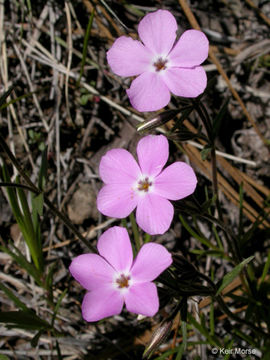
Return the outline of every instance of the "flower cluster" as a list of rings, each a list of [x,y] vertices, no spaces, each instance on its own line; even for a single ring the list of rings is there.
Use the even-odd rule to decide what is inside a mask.
[[[127,94],[133,107],[139,111],[154,111],[160,109],[168,104],[170,100],[170,92],[178,96],[187,97],[196,97],[204,91],[207,81],[206,74],[200,64],[205,61],[208,56],[209,43],[207,38],[201,31],[195,30],[186,30],[175,44],[176,36],[177,24],[173,15],[168,10],[158,10],[158,11],[148,14],[140,21],[138,28],[138,33],[142,42],[138,41],[126,36],[122,36],[116,40],[107,54],[107,60],[113,72],[122,77],[139,76],[131,82],[131,87],[127,90]]]
[[[108,61],[113,71],[120,76],[138,76],[132,83],[127,92],[133,106],[140,111],[150,111],[157,110],[167,105],[170,100],[170,92],[178,96],[195,97],[204,91],[206,84],[206,73],[200,65],[208,56],[208,41],[204,34],[195,30],[187,30],[175,44],[177,26],[176,21],[172,14],[165,10],[159,10],[145,16],[139,24],[138,31],[142,42],[123,36],[117,39],[107,54]],[[167,138],[162,135],[147,135],[138,142],[137,149],[138,163],[126,149],[115,149],[108,151],[101,159],[99,173],[104,185],[97,195],[97,208],[103,215],[119,218],[126,218],[136,207],[136,222],[147,233],[153,235],[165,233],[169,228],[175,212],[171,201],[179,200],[193,193],[197,183],[196,175],[191,167],[183,162],[175,162],[164,169],[169,157],[169,146]],[[172,264],[172,257],[165,247],[159,244],[149,243],[142,245],[134,261],[127,229],[116,226],[104,232],[97,242],[98,254],[84,254],[74,258],[69,268],[72,275],[87,291],[82,304],[82,316],[87,321],[95,321],[120,313],[124,305],[131,312],[152,317],[158,311],[159,303],[157,288],[153,281]]]

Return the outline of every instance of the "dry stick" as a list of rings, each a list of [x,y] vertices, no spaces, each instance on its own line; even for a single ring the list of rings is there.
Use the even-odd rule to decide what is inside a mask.
[[[255,10],[256,13],[265,21],[268,26],[270,26],[270,19],[256,6],[252,0],[245,0],[246,3]]]
[[[180,325],[180,316],[178,316],[176,320],[175,330],[172,343],[171,348],[171,349],[175,349],[176,345],[176,343],[178,332]],[[169,360],[173,360],[173,354],[171,354],[169,358]]]
[[[218,150],[216,150],[216,155],[241,163],[243,163],[252,166],[256,167],[257,165],[255,161],[245,159],[229,154],[222,152]],[[190,140],[186,142],[193,146],[197,148],[202,149],[204,148],[204,146],[191,140]],[[266,187],[262,192],[266,191]]]
[[[94,1],[96,5],[97,9],[100,9],[102,13],[109,23],[112,25],[116,32],[118,36],[124,35],[122,31],[121,31],[117,25],[113,20],[111,16],[109,15],[104,6],[104,3],[102,4],[103,6],[100,6],[99,4],[99,0],[94,0]]]
[[[49,131],[49,127],[47,122],[45,118],[41,108],[39,102],[35,93],[35,89],[33,85],[27,68],[23,58],[15,42],[14,41],[13,46],[15,51],[21,63],[21,65],[26,77],[28,85],[32,94],[34,102],[38,111],[40,117],[45,128],[47,132]]]
[[[71,66],[72,60],[72,49],[73,45],[72,40],[72,31],[71,18],[69,6],[66,0],[65,3],[65,9],[67,21],[67,36],[68,52],[68,56],[67,65],[66,67],[67,71],[65,79],[65,95],[66,101],[67,117],[67,121],[68,125],[72,126],[71,114],[70,113],[69,107],[68,92],[69,74]]]
[[[144,123],[145,119],[135,114],[129,110],[118,104],[116,102],[105,96],[100,94],[95,88],[83,81],[83,78],[80,83],[84,88],[94,95],[99,96],[101,100],[108,104],[110,106],[118,110],[125,115],[135,120]],[[32,52],[34,52],[40,57],[38,58],[33,55],[31,55],[34,59],[46,65],[58,70],[60,72],[66,74],[67,72],[66,68],[62,64],[58,64],[55,59],[54,61],[50,53],[50,58],[45,58],[47,57],[36,49],[32,47]],[[253,166],[256,166],[256,162],[248,160],[229,154],[220,151],[216,151],[216,154],[225,158],[227,158],[236,162],[243,163]],[[193,141],[186,141],[193,146],[202,149],[203,146]],[[78,78],[77,74],[76,74],[71,71],[69,74],[72,78],[76,79]],[[39,42],[35,44],[39,47],[41,51],[46,50],[41,46],[39,46]],[[161,128],[157,128],[158,132],[165,133],[165,131]],[[26,46],[30,46],[26,41],[22,40],[23,44]]]
[[[263,207],[264,205],[264,201],[263,197],[259,195],[257,191],[253,188],[256,188],[268,197],[270,192],[266,187],[259,186],[261,187],[256,186],[256,182],[251,178],[236,168],[235,168],[227,161],[221,157],[219,157],[218,161],[221,165],[239,185],[244,184],[244,189],[247,193],[258,206]],[[259,215],[255,210],[253,211],[252,207],[248,205],[247,201],[244,201],[244,212],[246,208],[246,210],[255,217],[251,219],[253,223]],[[218,175],[218,180],[220,187],[225,194],[227,194],[227,198],[230,191],[225,185],[225,189],[223,181],[220,181],[224,178]],[[195,133],[197,131],[192,124],[186,119],[184,123],[190,131]],[[233,203],[237,204],[239,200],[239,194],[235,192],[234,199],[231,199]],[[264,226],[270,226],[265,220],[263,223]],[[199,140],[204,146],[206,142]],[[201,156],[198,154],[199,158]]]
[[[95,227],[90,229],[84,233],[83,234],[84,237],[88,240],[94,239],[97,235],[97,231],[100,230],[101,230],[107,227],[116,221],[120,220],[115,218],[111,218],[96,226]],[[70,244],[72,241],[77,240],[79,239],[75,238],[74,240],[66,240],[51,246],[50,248],[50,246],[43,248],[43,252],[46,252],[51,250],[54,249],[60,248]]]
[[[105,96],[100,94],[96,89],[82,80],[81,85],[92,94],[100,97],[100,99],[113,108],[120,111],[121,113],[134,119],[140,122],[144,122],[146,120],[140,116],[135,114],[129,110],[118,104],[116,102]],[[256,163],[253,161],[240,158],[240,157],[225,153],[221,151],[216,151],[216,154],[225,158],[241,163],[247,164],[252,166],[256,166]],[[56,61],[52,62],[48,59],[47,60],[46,65],[51,66],[49,67],[55,68],[59,71],[65,74],[67,73],[66,68],[61,64],[57,64]],[[203,146],[193,141],[188,140],[187,143],[202,150]],[[76,73],[70,72],[69,74],[71,78],[77,79],[78,77]],[[40,56],[44,59],[44,55],[40,53],[35,49],[32,49]],[[162,133],[166,132],[161,128],[156,129]],[[42,62],[44,62],[40,59],[34,58]],[[29,46],[25,41],[24,45]]]
[[[46,53],[45,55],[35,48],[29,44],[23,39],[22,41],[24,45],[31,48],[32,52],[35,52],[39,57],[38,59],[32,55],[36,60],[61,72],[65,74],[67,73],[66,67],[61,64],[58,64],[57,62],[48,51],[44,48],[38,43],[34,43],[40,50]],[[100,99],[106,103],[110,106],[118,110],[125,115],[130,117],[140,122],[146,121],[145,119],[133,113],[129,110],[118,104],[109,98],[100,94],[97,90],[82,80],[81,83],[82,86],[91,93],[100,97]],[[220,151],[216,151],[216,154],[223,157],[237,162],[244,163],[252,166],[256,166],[256,162],[248,160],[229,154]],[[186,141],[193,146],[202,149],[203,146],[193,141]],[[77,79],[77,75],[71,71],[69,74],[71,78]],[[162,133],[164,133],[163,129],[159,128],[158,130]]]
[[[109,29],[104,25],[100,19],[99,20],[98,14],[96,14],[95,19],[95,21],[99,29],[101,34],[103,34],[106,39],[107,37],[110,41],[114,41],[114,38],[111,33]],[[83,0],[83,2],[85,6],[91,14],[94,8],[92,4],[91,4],[89,0]]]
[[[235,99],[237,100],[245,115],[254,128],[254,129],[260,138],[267,147],[269,150],[269,143],[264,137],[261,133],[254,120],[248,111],[240,97],[238,93],[234,88],[231,83],[227,75],[223,69],[222,66],[217,58],[214,53],[211,47],[210,46],[209,52],[209,56],[213,63],[216,65],[217,69],[225,81]],[[180,5],[182,8],[186,16],[193,28],[197,30],[201,30],[199,25],[197,21],[189,7],[186,1],[187,0],[179,0]]]
[[[40,30],[43,25],[45,20],[47,19],[48,13],[48,4],[46,4],[42,10],[42,11],[40,14],[39,18],[36,22],[35,24],[36,24],[34,32],[31,38],[30,39],[29,44],[32,45],[37,41],[40,35]],[[25,58],[30,55],[31,51],[31,47],[29,47],[26,51],[24,55]]]
[[[5,89],[6,91],[8,88],[8,70],[7,51],[5,38],[4,19],[4,4],[0,2],[0,49],[1,53],[0,60],[0,69],[2,76]],[[16,112],[13,104],[10,104],[10,108],[8,108],[8,127],[10,142],[10,146],[13,153],[15,153],[15,146],[13,140],[13,132],[12,125],[10,117],[10,113],[13,118],[17,128],[18,132],[30,161],[32,167],[34,170],[34,162],[30,152],[29,147],[25,139],[23,131],[18,121]],[[10,101],[10,95],[7,99],[7,101]],[[16,168],[15,173],[16,175]]]

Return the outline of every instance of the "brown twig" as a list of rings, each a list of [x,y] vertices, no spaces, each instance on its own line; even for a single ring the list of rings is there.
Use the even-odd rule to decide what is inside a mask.
[[[254,129],[260,138],[267,147],[269,150],[269,145],[268,141],[264,137],[257,126],[255,121],[248,111],[246,107],[240,97],[238,93],[234,88],[229,79],[221,64],[214,53],[214,52],[210,46],[209,52],[209,56],[212,61],[216,66],[220,74],[224,79],[233,96],[238,102],[248,120],[254,128]],[[179,3],[183,10],[192,27],[197,30],[201,30],[199,25],[196,19],[186,1],[187,0],[179,0]]]
[[[256,6],[252,0],[245,0],[246,3],[252,8],[253,8],[258,15],[269,27],[270,25],[270,19]]]

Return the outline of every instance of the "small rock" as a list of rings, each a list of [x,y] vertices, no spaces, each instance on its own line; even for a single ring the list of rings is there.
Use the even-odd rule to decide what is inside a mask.
[[[69,219],[75,224],[81,224],[87,219],[91,218],[96,220],[98,217],[98,211],[96,205],[96,196],[91,185],[84,183],[80,183],[78,188],[73,195],[71,200],[67,207]]]

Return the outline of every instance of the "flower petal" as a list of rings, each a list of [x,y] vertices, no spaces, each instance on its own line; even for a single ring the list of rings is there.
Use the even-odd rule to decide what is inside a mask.
[[[132,279],[133,279],[135,283],[140,282],[146,282],[151,281],[158,277],[162,272],[172,264],[172,256],[165,247],[159,244],[153,243],[144,244],[137,255],[131,270]]]
[[[158,110],[162,108],[168,104],[171,96],[168,88],[162,79],[164,79],[160,75],[154,72],[145,72],[132,81],[131,86],[127,91],[127,94],[133,107],[137,110],[141,112],[150,111],[154,111]]]
[[[169,11],[165,10],[158,10],[158,11],[147,14],[140,22],[138,26],[138,32],[141,40],[142,40],[146,47],[156,54],[161,55],[167,55],[171,49],[173,45],[176,38],[177,25],[176,21],[174,17]]]
[[[138,143],[137,147],[137,151],[138,159],[141,170],[144,175],[156,176],[161,172],[166,163],[168,159],[169,153],[169,145],[168,141],[166,137],[162,135],[149,135],[142,138]]]
[[[190,98],[196,97],[201,94],[205,90],[207,83],[207,78],[205,70],[200,66],[191,69],[185,68],[171,68],[167,69],[163,79],[166,84],[172,93],[178,96],[187,97],[192,97]]]
[[[87,293],[84,297],[82,305],[82,315],[85,320],[89,322],[99,321],[100,320],[107,317],[120,314],[123,307],[124,301],[123,297],[120,292],[108,287],[104,287]]]
[[[169,55],[170,66],[175,67],[182,67],[191,68],[199,65],[206,60],[208,56],[209,46],[209,42],[207,38],[203,32],[196,30],[186,30],[182,35],[172,50]]]
[[[147,194],[139,199],[136,214],[136,220],[138,224],[145,232],[151,234],[149,235],[164,234],[168,230],[170,225],[173,218],[174,210],[172,204],[166,199],[154,194]]]
[[[176,162],[164,169],[155,179],[155,184],[154,193],[160,196],[170,200],[178,200],[183,198],[193,193],[196,187],[197,183],[197,179],[193,169],[187,164],[183,162]]]
[[[115,271],[112,266],[105,261],[102,257],[96,254],[84,254],[78,256],[74,258],[69,268],[69,270],[74,278],[82,285],[85,289],[90,290],[96,289],[112,282]]]
[[[137,196],[132,188],[132,185],[128,186],[129,185],[114,184],[110,184],[104,186],[99,192],[97,198],[97,207],[100,212],[104,215],[112,217],[120,218],[124,218],[130,214],[135,208],[137,204]]]
[[[110,49],[107,53],[107,60],[111,68],[114,73],[120,76],[133,76],[138,75],[148,70],[151,65],[151,60],[153,56],[150,50],[145,47],[142,43],[129,37],[122,36],[116,40]]]
[[[122,227],[114,226],[103,233],[100,237],[98,241],[97,246],[99,253],[102,256],[113,266],[115,270],[120,271],[129,271],[133,261],[133,254],[131,244],[128,233],[126,229]]]
[[[110,184],[114,183],[119,184],[133,184],[136,180],[140,174],[140,169],[136,161],[129,151],[123,149],[112,149],[107,152],[101,159],[99,169],[99,173],[101,178],[106,184]]]
[[[157,312],[159,308],[159,300],[156,285],[150,282],[145,283],[134,284],[124,296],[127,310],[134,313],[143,315],[148,316],[154,316]]]

